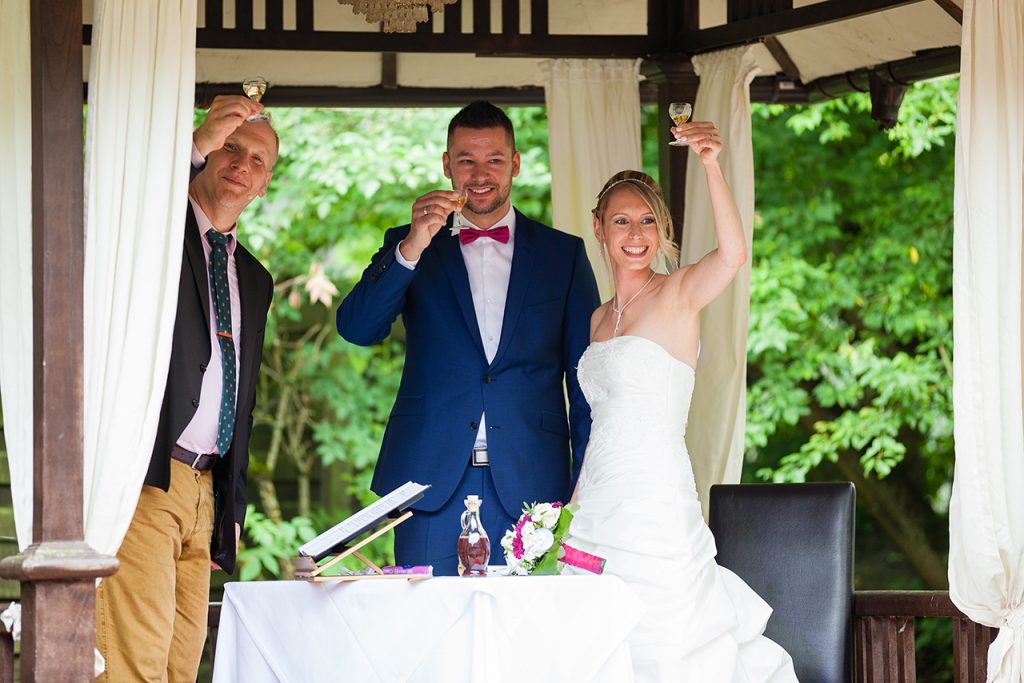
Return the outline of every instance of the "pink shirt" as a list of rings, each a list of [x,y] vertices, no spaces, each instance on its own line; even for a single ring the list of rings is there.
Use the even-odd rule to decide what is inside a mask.
[[[216,447],[223,376],[221,347],[216,335],[217,326],[214,308],[211,304],[209,308],[209,322],[211,355],[204,373],[198,407],[194,416],[177,440],[177,445],[187,450],[200,454],[217,453]],[[230,238],[227,245],[228,260],[227,264],[232,324],[232,334],[235,348],[236,378],[240,376],[238,370],[241,347],[241,326],[240,299],[235,256],[237,241],[237,224],[227,233]],[[197,222],[208,274],[211,247],[205,236],[206,232],[213,229],[212,223],[197,203],[189,197]],[[209,300],[213,301],[213,293],[209,291]],[[237,402],[237,383],[235,396]]]

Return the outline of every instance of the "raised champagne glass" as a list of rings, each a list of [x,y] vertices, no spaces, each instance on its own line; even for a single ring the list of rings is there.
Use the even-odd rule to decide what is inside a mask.
[[[254,102],[259,103],[266,91],[268,86],[266,79],[260,77],[256,77],[245,80],[242,85],[243,91],[248,98]],[[249,116],[246,120],[252,122],[269,121],[270,115],[264,112],[258,112]]]
[[[692,107],[690,103],[684,102],[674,102],[669,105],[668,112],[676,127],[680,126],[688,121],[692,113]],[[672,146],[687,146],[688,143],[681,140],[675,139],[667,143]]]

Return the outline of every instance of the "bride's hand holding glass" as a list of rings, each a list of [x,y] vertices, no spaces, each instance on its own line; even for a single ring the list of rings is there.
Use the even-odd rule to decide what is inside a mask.
[[[694,152],[698,154],[703,163],[709,163],[716,160],[723,147],[719,131],[713,122],[705,121],[695,121],[680,125],[671,129],[675,139],[691,147]]]

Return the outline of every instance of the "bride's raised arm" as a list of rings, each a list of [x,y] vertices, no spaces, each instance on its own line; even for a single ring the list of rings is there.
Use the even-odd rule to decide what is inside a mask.
[[[689,145],[699,156],[705,170],[712,205],[717,242],[717,247],[691,266],[680,270],[678,282],[678,294],[686,308],[698,311],[715,299],[729,284],[747,259],[747,249],[739,212],[718,161],[722,145],[717,129],[712,122],[693,122],[671,129],[678,139],[685,139]]]

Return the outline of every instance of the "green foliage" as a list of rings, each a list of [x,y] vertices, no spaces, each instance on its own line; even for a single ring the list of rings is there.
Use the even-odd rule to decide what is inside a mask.
[[[747,448],[759,456],[759,477],[779,481],[802,481],[823,462],[835,462],[841,452],[856,452],[866,474],[884,478],[909,456],[926,460],[929,479],[923,487],[937,509],[944,509],[952,465],[951,377],[952,317],[952,149],[957,79],[915,85],[907,93],[898,127],[886,133],[873,129],[866,94],[806,107],[754,106],[754,124],[757,200],[751,293]],[[817,145],[802,142],[811,135]]]
[[[281,565],[297,555],[297,548],[317,535],[309,518],[296,517],[289,521],[275,522],[266,518],[262,513],[255,511],[253,505],[249,505],[245,522],[245,532],[252,545],[241,550],[238,555],[239,576],[242,581],[252,580],[263,574],[277,578],[281,578]]]

